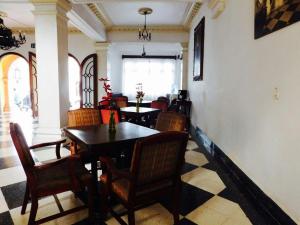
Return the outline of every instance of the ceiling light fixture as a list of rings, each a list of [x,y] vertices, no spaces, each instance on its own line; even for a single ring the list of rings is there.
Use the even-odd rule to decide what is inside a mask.
[[[11,29],[7,28],[4,24],[3,17],[7,17],[7,14],[3,12],[0,12],[0,49],[4,50],[8,50],[16,48],[18,48],[23,44],[26,42],[25,34],[21,34],[21,32],[19,32],[19,39],[16,39],[15,37],[12,33]]]
[[[154,11],[150,8],[142,8],[138,10],[138,13],[142,15],[144,15],[145,19],[144,25],[143,29],[139,28],[139,36],[138,34],[139,40],[150,41],[151,41],[151,31],[147,29],[146,20],[146,16],[152,13]]]

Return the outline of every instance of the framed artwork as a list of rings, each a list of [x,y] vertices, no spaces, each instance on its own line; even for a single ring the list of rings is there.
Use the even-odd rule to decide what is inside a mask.
[[[255,39],[257,39],[278,30],[290,25],[300,20],[300,0],[255,0]]]
[[[194,30],[194,52],[193,79],[194,81],[198,81],[203,80],[203,72],[204,52],[204,46],[205,22],[205,18],[204,16]]]

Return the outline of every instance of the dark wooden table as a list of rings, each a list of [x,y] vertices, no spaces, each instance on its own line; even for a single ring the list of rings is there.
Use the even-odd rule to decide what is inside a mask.
[[[108,129],[108,125],[92,126],[85,127],[67,128],[64,129],[66,137],[68,137],[77,144],[86,148],[90,152],[91,156],[91,168],[93,177],[95,182],[97,182],[97,163],[99,156],[104,156],[109,155],[115,151],[117,151],[121,148],[131,149],[132,150],[136,140],[148,136],[159,133],[159,131],[141,126],[127,122],[123,122],[116,124],[116,133],[110,133]]]
[[[147,108],[151,107],[151,102],[153,101],[143,100],[141,104],[140,102],[140,106],[143,107],[149,107]],[[137,100],[129,100],[128,102],[128,106],[136,106]]]
[[[137,111],[136,107],[123,107],[125,108],[120,108],[120,111],[122,115],[125,115],[126,121],[128,121],[132,122],[136,124],[142,125],[146,125],[151,124],[151,120],[154,120],[157,116],[161,110],[160,109],[141,107],[139,107],[139,111]],[[143,122],[142,120],[143,118]]]

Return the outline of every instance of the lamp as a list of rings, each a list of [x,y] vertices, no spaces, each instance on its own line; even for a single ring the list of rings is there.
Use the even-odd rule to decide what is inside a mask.
[[[142,8],[138,10],[138,13],[142,15],[144,15],[145,19],[144,25],[143,29],[139,28],[139,33],[138,38],[139,36],[139,40],[144,40],[151,41],[151,31],[147,29],[146,20],[146,16],[152,13],[153,10],[150,8]]]
[[[19,34],[19,39],[16,39],[15,36],[12,35],[12,31],[4,25],[4,22],[2,18],[1,17],[5,17],[6,15],[5,13],[1,12],[0,11],[0,49],[4,50],[8,50],[12,48],[18,48],[27,41],[26,40],[24,33],[23,36],[20,31]]]

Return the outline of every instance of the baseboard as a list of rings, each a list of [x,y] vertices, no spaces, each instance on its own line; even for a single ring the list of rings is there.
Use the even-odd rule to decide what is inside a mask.
[[[210,140],[207,136],[200,128],[191,126],[191,134],[194,139],[199,145],[203,145],[207,151],[230,175],[236,185],[243,191],[246,196],[254,205],[264,216],[271,224],[278,225],[297,225],[276,203],[268,196],[235,164],[217,145]]]

